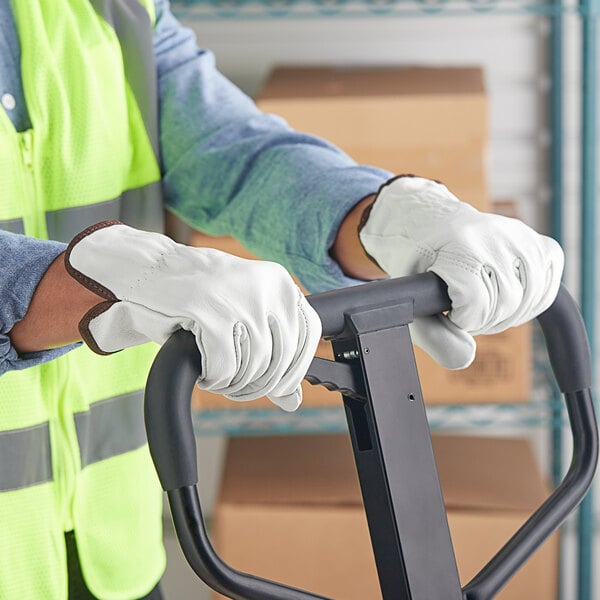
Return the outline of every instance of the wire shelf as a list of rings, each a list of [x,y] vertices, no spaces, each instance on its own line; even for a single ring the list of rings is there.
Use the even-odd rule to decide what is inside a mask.
[[[194,427],[197,435],[221,435],[236,436],[320,433],[340,433],[348,430],[343,408],[341,407],[303,408],[294,413],[286,413],[277,409],[209,410],[194,412]],[[554,427],[564,422],[564,415],[561,406],[555,406],[552,400],[540,401],[531,401],[524,403],[457,405],[438,405],[426,407],[430,429],[448,431],[465,429]]]
[[[531,0],[184,0],[172,3],[172,8],[177,17],[183,20],[224,19],[231,18],[291,18],[373,16],[412,16],[443,15],[454,16],[497,14],[525,14],[552,15],[578,11],[578,4],[570,2],[562,3]]]
[[[540,328],[536,323],[532,330],[532,356],[533,374],[531,395],[527,402],[522,401],[495,403],[427,405],[426,409],[430,428],[436,430],[454,430],[495,428],[500,429],[510,428],[559,427],[564,424],[566,418],[564,404],[556,388]],[[196,411],[193,415],[196,435],[267,435],[317,433],[338,433],[347,431],[347,423],[341,400],[339,406],[314,407],[302,406],[295,413],[288,413],[276,408],[253,408],[251,404],[241,408]]]

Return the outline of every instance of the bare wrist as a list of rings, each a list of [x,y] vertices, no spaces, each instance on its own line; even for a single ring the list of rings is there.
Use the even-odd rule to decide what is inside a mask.
[[[80,284],[67,273],[64,262],[64,253],[62,253],[52,263],[40,281],[33,295],[27,311],[23,319],[15,324],[8,334],[12,344],[19,353],[34,352],[73,343],[81,339],[78,329],[78,324],[83,315],[103,299]]]
[[[360,241],[359,231],[368,218],[370,210],[377,196],[373,194],[366,197],[356,204],[352,210],[347,214],[340,227],[330,253],[332,257],[340,266],[347,276],[359,279],[368,280],[381,278],[388,276],[373,260],[365,251]]]

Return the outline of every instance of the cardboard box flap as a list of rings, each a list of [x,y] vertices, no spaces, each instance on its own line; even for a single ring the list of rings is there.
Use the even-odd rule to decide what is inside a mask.
[[[349,436],[343,435],[297,435],[265,437],[233,438],[229,440],[226,459],[226,467],[221,486],[220,497],[222,503],[250,504],[254,503],[336,505],[350,504],[354,506],[362,502]],[[275,472],[278,478],[272,477]]]
[[[529,512],[538,507],[550,493],[542,478],[530,443],[527,439],[444,435],[433,435],[433,444],[442,488],[447,507],[523,511]]]
[[[241,438],[231,438],[228,446],[225,472],[221,486],[220,503],[291,505],[359,505],[362,501],[349,437],[345,435],[305,435]],[[542,479],[530,444],[526,439],[444,435],[433,435],[433,441],[440,479],[447,507],[456,509],[501,510],[530,512],[545,500],[549,492]]]
[[[257,99],[260,102],[268,99],[301,98],[316,97],[320,98],[382,96],[433,94],[484,94],[483,70],[477,67],[397,67],[362,67],[281,67],[274,69]]]

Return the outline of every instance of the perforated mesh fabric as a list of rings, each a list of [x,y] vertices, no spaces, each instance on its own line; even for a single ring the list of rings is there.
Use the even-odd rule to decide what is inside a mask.
[[[65,599],[64,532],[74,528],[80,541],[81,565],[89,587],[99,597],[107,600],[143,597],[156,584],[166,566],[161,539],[161,490],[146,446],[81,469],[73,412],[81,413],[97,400],[113,395],[116,388],[123,393],[143,388],[149,363],[156,352],[155,345],[148,345],[101,358],[84,347],[40,367],[6,374],[0,382],[0,396],[12,400],[0,403],[0,420],[5,430],[25,427],[49,420],[52,446],[52,462],[54,482],[0,493],[0,521],[4,524],[0,549],[0,598],[26,600]],[[22,386],[24,377],[28,386]]]
[[[121,48],[113,28],[98,16],[89,2],[66,0],[38,2],[13,2],[13,8],[21,45],[21,58],[23,85],[33,129],[31,154],[32,168],[35,175],[35,196],[30,201],[49,210],[90,204],[118,197],[123,190],[139,187],[159,179],[158,167],[135,100],[125,78]]]
[[[0,549],[0,598],[24,600],[67,600],[64,533],[78,524],[82,569],[96,596],[109,599],[141,597],[154,586],[164,570],[164,553],[160,539],[160,490],[145,446],[81,469],[73,412],[85,411],[91,403],[142,388],[156,347],[148,346],[125,351],[110,357],[97,357],[84,347],[50,363],[19,372],[7,373],[0,381],[0,427],[4,432],[48,422],[52,449],[53,482],[0,493],[0,521],[3,525]],[[90,3],[80,0],[40,0],[35,2],[11,1],[20,42],[23,85],[33,129],[19,134],[0,110],[0,163],[9,167],[0,170],[0,219],[24,218],[25,234],[47,238],[44,211],[95,204],[118,197],[122,192],[160,180],[160,172],[140,113],[124,74],[122,50],[111,26],[99,17]],[[143,1],[150,9],[153,2]]]
[[[83,575],[87,585],[94,595],[105,600],[129,600],[147,595],[156,585],[166,566],[166,557],[162,543],[162,530],[154,524],[161,524],[162,496],[155,471],[149,457],[148,446],[137,450],[88,466],[79,478],[74,508],[74,526],[77,536],[80,561]],[[145,490],[144,495],[140,499],[140,490]],[[126,559],[120,549],[126,549]],[[122,567],[125,559],[127,568]]]
[[[66,599],[67,587],[67,568],[61,568],[65,560],[64,534],[56,517],[56,504],[57,500],[53,484],[47,483],[20,490],[0,493],[0,521],[2,525],[2,542],[0,546],[0,597],[7,600],[18,600]],[[25,565],[35,565],[35,569],[21,568]],[[16,539],[20,543],[10,543]]]

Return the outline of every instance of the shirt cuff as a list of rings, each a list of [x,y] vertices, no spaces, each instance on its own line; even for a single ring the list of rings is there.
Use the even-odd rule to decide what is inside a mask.
[[[57,348],[35,352],[19,354],[12,345],[8,334],[16,323],[25,316],[34,293],[40,281],[53,261],[65,250],[66,245],[58,242],[36,239],[23,235],[0,231],[0,296],[3,300],[0,304],[0,375],[11,370],[22,370],[55,359],[76,347],[80,344],[72,344]]]
[[[81,342],[57,348],[35,352],[19,354],[11,344],[9,337],[0,333],[0,375],[12,370],[23,370],[53,360],[82,345]]]

